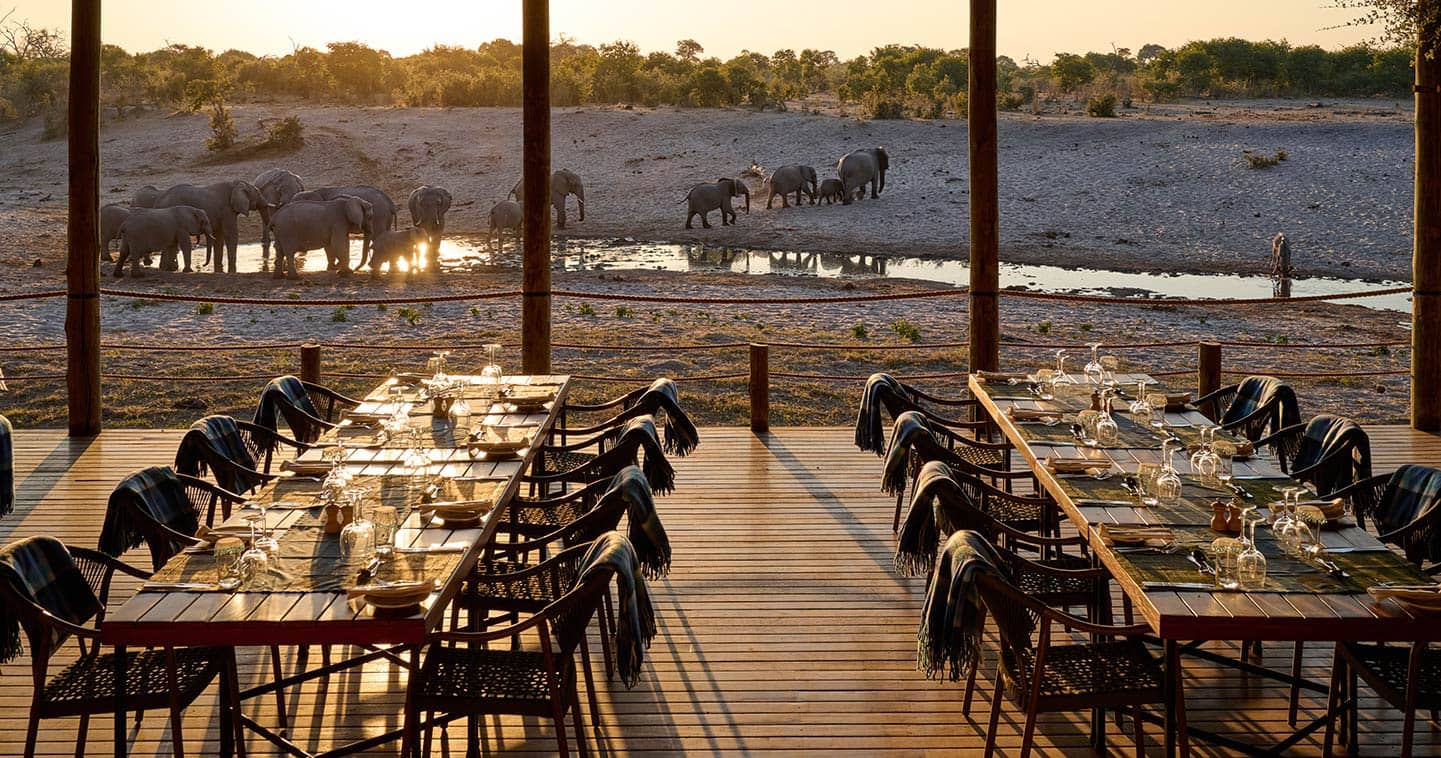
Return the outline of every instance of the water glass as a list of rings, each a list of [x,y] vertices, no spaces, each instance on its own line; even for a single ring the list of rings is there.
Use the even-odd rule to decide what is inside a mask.
[[[1152,408],[1153,414],[1150,421],[1150,425],[1153,431],[1159,434],[1164,429],[1165,425],[1164,413],[1166,408],[1166,395],[1159,393],[1150,393],[1145,396],[1146,401]]]
[[[481,383],[485,384],[498,385],[502,382],[503,372],[498,360],[502,345],[494,343],[483,345],[487,353],[487,363],[483,368],[481,374]]]
[[[1143,506],[1152,507],[1158,505],[1159,501],[1157,487],[1157,481],[1162,472],[1160,464],[1142,463],[1137,466],[1137,478],[1140,490],[1140,501]]]
[[[382,505],[374,508],[370,519],[373,526],[374,554],[382,558],[388,558],[393,552],[395,534],[399,526],[399,512],[394,506]]]
[[[240,587],[244,579],[239,561],[241,556],[245,551],[245,545],[242,539],[235,537],[227,537],[217,540],[213,552],[218,587],[225,592],[234,591]]]
[[[256,591],[263,591],[269,588],[271,558],[270,554],[256,546],[252,542],[251,546],[242,552],[236,562],[241,583],[245,588]]]
[[[1264,520],[1253,507],[1246,509],[1243,513],[1244,526],[1248,527],[1250,536],[1245,542],[1245,549],[1237,556],[1237,578],[1241,587],[1247,589],[1259,589],[1264,588],[1267,570],[1267,562],[1265,557],[1256,546],[1255,537],[1256,525]]]
[[[1211,563],[1215,570],[1215,579],[1218,586],[1226,590],[1237,590],[1240,586],[1240,581],[1238,575],[1238,560],[1243,549],[1238,545],[1228,544],[1220,546],[1214,546],[1209,550]]]
[[[1119,441],[1119,427],[1110,413],[1104,411],[1095,421],[1095,436],[1097,443],[1101,446],[1115,446]]]

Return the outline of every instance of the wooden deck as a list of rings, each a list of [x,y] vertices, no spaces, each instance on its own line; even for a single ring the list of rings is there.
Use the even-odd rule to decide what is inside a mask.
[[[879,460],[852,447],[850,429],[783,429],[759,438],[742,429],[710,429],[695,455],[677,461],[678,491],[657,503],[675,549],[675,569],[652,587],[661,627],[636,690],[602,683],[602,721],[591,742],[609,753],[815,752],[823,747],[865,754],[980,753],[988,714],[988,697],[978,697],[969,718],[960,714],[960,686],[928,680],[915,669],[915,636],[925,580],[897,578],[892,570],[891,499],[879,493]],[[70,441],[59,431],[21,431],[17,435],[18,510],[0,521],[0,541],[41,532],[92,547],[98,536],[106,499],[115,482],[138,466],[171,461],[179,431],[111,431],[92,441]],[[291,695],[297,740],[320,747],[399,726],[404,677],[392,667],[376,664]],[[1186,697],[1191,724],[1265,743],[1286,731],[1284,686],[1188,659]],[[19,753],[31,689],[28,658],[0,668],[0,754]],[[1378,472],[1412,460],[1441,465],[1441,438],[1398,427],[1371,428]],[[486,724],[489,752],[554,752],[549,725],[505,718]],[[1088,754],[1086,713],[1042,717],[1037,755]],[[1364,755],[1393,755],[1402,723],[1397,713],[1364,698],[1361,741]],[[187,749],[214,753],[214,691],[187,712]],[[166,718],[153,712],[133,731],[133,755],[170,754]],[[71,755],[76,720],[47,721],[41,732],[41,755]],[[1000,745],[1013,755],[1020,742],[1018,713],[1009,706],[1002,712]],[[1417,754],[1441,754],[1441,734],[1420,722]],[[91,727],[91,754],[107,753],[111,724],[100,718]],[[1309,676],[1324,679],[1331,653],[1314,645],[1307,659]],[[1266,659],[1279,667],[1289,663],[1290,645],[1267,645]],[[254,651],[243,651],[242,674],[257,679],[263,670]],[[1110,746],[1118,754],[1132,755],[1131,739],[1112,728]],[[274,723],[273,700],[251,702],[263,723]],[[464,729],[451,729],[450,754],[464,754]],[[1307,719],[1320,711],[1321,698],[1305,695],[1301,707]],[[1148,726],[1148,749],[1159,752],[1159,729]],[[1299,755],[1319,755],[1319,738],[1296,750]],[[268,746],[251,738],[251,754],[269,755]],[[130,556],[143,566],[148,559],[138,551]],[[1197,755],[1222,754],[1198,745]],[[128,584],[112,600],[129,596]]]

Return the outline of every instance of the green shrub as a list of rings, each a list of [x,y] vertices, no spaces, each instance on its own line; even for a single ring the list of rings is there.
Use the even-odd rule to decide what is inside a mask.
[[[615,314],[617,318],[626,319],[631,319],[634,315],[634,311],[632,308],[625,306],[617,306],[615,310]]]
[[[582,303],[577,310],[577,314],[584,316],[594,316],[596,312],[592,304],[588,303]]]
[[[1094,328],[1093,324],[1087,322],[1079,323],[1079,327],[1082,332],[1091,332]]]
[[[233,147],[236,141],[237,131],[235,124],[228,108],[221,101],[215,101],[209,117],[209,123],[211,135],[205,142],[206,148],[213,152],[219,152]]]
[[[1116,117],[1116,111],[1117,99],[1116,95],[1109,93],[1097,95],[1090,98],[1087,105],[1087,114],[1093,117],[1106,118],[1112,118]]]
[[[265,146],[289,151],[298,149],[304,145],[304,126],[297,116],[288,116],[268,126],[266,133]]]
[[[1283,150],[1279,151],[1273,156],[1269,156],[1257,153],[1251,150],[1244,150],[1243,155],[1252,169],[1263,169],[1273,167],[1277,165],[1282,161],[1288,159],[1288,154]]]
[[[866,93],[861,102],[863,112],[866,118],[874,120],[891,120],[904,118],[904,107],[900,101],[884,93],[873,91]]]
[[[854,339],[862,341],[868,340],[868,329],[863,323],[857,323],[852,327],[851,332]]]
[[[344,322],[348,321],[348,313],[346,308],[342,306],[343,307],[338,307],[332,312],[331,319],[332,322]]]
[[[402,307],[397,310],[397,314],[408,323],[412,327],[417,326],[420,322],[422,318],[422,311],[418,309],[406,306],[408,307]]]
[[[213,314],[215,311],[215,304],[210,302],[197,303],[195,310],[196,314],[204,316]]]
[[[1049,334],[1052,328],[1052,322],[1049,320],[1044,320],[1037,323],[1036,328],[1037,333],[1043,335]]]
[[[914,343],[920,340],[921,336],[921,331],[918,326],[904,318],[899,318],[891,324],[892,330],[901,338],[908,342]]]

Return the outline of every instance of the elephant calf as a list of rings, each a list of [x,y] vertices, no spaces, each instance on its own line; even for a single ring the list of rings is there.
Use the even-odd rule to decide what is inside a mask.
[[[174,259],[177,249],[184,253],[184,271],[192,272],[192,237],[203,234],[208,245],[212,243],[212,228],[207,213],[199,208],[187,206],[172,206],[158,209],[133,208],[120,227],[118,232],[121,240],[119,257],[115,265],[114,277],[122,277],[125,264],[130,261],[132,276],[140,276],[140,258],[152,252],[161,252],[163,261]]]
[[[503,236],[506,229],[512,230],[512,237],[519,240],[523,217],[522,206],[520,202],[509,200],[504,200],[495,204],[492,208],[489,215],[489,230],[487,236],[489,242],[493,234],[496,242],[503,249]]]
[[[427,241],[427,231],[418,225],[402,229],[378,232],[373,240],[371,257],[369,262],[372,278],[379,278],[381,266],[389,262],[391,275],[397,273],[400,261],[406,261],[408,271],[416,271],[418,267],[417,247]]]
[[[582,180],[577,174],[567,169],[559,169],[553,173],[550,182],[550,202],[556,213],[556,226],[561,229],[566,228],[566,198],[570,195],[576,196],[579,210],[579,221],[585,221],[585,198]],[[518,202],[524,202],[523,178],[514,185],[508,196]]]
[[[120,227],[130,214],[130,207],[116,204],[108,204],[101,207],[100,212],[100,241],[99,256],[102,261],[108,262],[112,260],[110,254],[110,242],[120,240]]]
[[[746,213],[750,211],[750,195],[748,187],[742,180],[731,178],[722,178],[714,183],[703,183],[694,186],[686,196],[688,210],[685,228],[692,229],[692,218],[699,214],[704,228],[712,228],[706,216],[709,212],[718,208],[721,212],[722,225],[730,225],[735,221],[737,215],[731,204],[731,198],[744,195],[746,202]]]
[[[294,257],[301,252],[324,248],[328,259],[337,269],[341,277],[350,274],[349,235],[353,232],[363,233],[368,240],[374,238],[372,209],[368,202],[352,195],[330,200],[293,200],[272,215],[271,229],[276,249],[274,278],[299,278]]]
[[[827,204],[831,204],[843,200],[844,191],[841,181],[836,178],[829,178],[820,182],[819,191],[819,199]]]
[[[817,189],[817,173],[812,166],[790,165],[777,168],[767,180],[767,210],[771,209],[774,197],[781,196],[785,208],[791,207],[787,197],[792,191],[795,195],[796,206],[802,204],[802,193],[808,196],[812,205],[816,203]]]
[[[441,244],[445,226],[445,216],[452,204],[452,197],[450,192],[442,188],[427,185],[418,188],[411,193],[408,200],[408,205],[413,225],[423,230],[425,234],[426,253],[433,264],[438,264]]]

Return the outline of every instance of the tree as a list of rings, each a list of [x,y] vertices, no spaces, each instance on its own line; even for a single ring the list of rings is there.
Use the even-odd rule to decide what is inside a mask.
[[[1136,56],[1137,63],[1142,66],[1146,66],[1163,54],[1167,52],[1167,48],[1161,45],[1152,43],[1149,43],[1142,46]]]
[[[367,101],[375,95],[389,92],[390,73],[393,63],[388,52],[373,49],[359,42],[328,43],[328,54],[325,61],[326,67],[334,81],[338,94],[348,99]]]
[[[1180,77],[1181,85],[1193,95],[1201,95],[1210,91],[1215,77],[1215,59],[1197,43],[1191,43],[1177,53],[1175,66]]]
[[[1094,80],[1096,73],[1092,64],[1080,56],[1068,53],[1058,53],[1051,67],[1058,88],[1065,93],[1071,93],[1080,87],[1090,83]]]
[[[677,42],[675,56],[681,60],[693,63],[699,60],[700,55],[704,53],[704,47],[694,39],[684,39]]]

